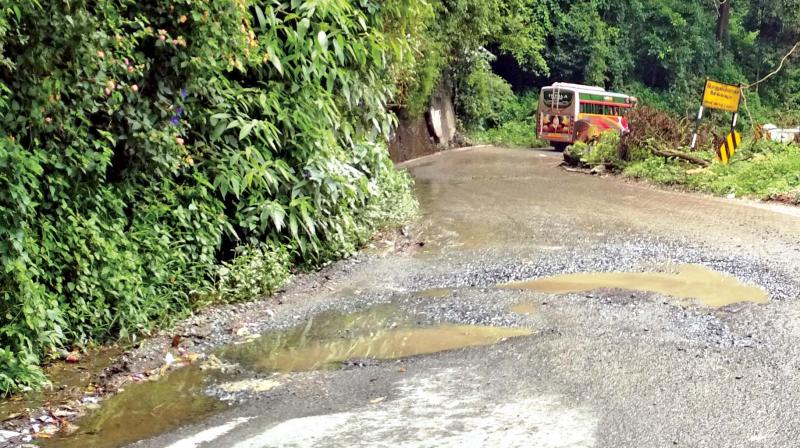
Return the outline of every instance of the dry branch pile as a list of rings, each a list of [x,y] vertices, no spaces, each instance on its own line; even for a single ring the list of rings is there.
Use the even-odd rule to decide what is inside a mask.
[[[631,132],[627,137],[629,144],[639,145],[648,140],[653,139],[666,146],[674,148],[688,146],[694,129],[694,120],[687,118],[677,118],[669,113],[645,106],[640,106],[631,110],[628,119],[630,124]],[[703,148],[710,147],[713,141],[713,136],[709,125],[702,125],[699,131],[697,148]]]
[[[674,149],[688,146],[694,129],[694,121],[688,118],[678,118],[666,112],[645,106],[640,106],[631,110],[628,118],[631,131],[620,140],[619,157],[623,160],[630,160],[632,148],[646,148],[658,156],[677,157],[689,162],[704,165],[708,164],[702,159],[676,150]],[[709,148],[713,146],[715,137],[709,125],[704,125],[699,128],[697,148]]]

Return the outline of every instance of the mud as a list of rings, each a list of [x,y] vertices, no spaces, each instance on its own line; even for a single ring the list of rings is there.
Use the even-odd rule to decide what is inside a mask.
[[[427,289],[422,291],[417,294],[419,297],[430,298],[443,298],[449,296],[453,292],[453,288],[433,288]]]
[[[536,312],[537,308],[536,304],[529,302],[523,302],[512,306],[509,310],[514,313],[526,315],[533,314]]]

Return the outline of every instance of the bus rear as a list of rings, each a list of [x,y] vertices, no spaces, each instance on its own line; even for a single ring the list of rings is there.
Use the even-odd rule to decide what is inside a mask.
[[[537,137],[548,141],[558,150],[562,150],[574,141],[577,96],[574,90],[552,86],[541,89],[537,117],[538,124],[537,129]]]

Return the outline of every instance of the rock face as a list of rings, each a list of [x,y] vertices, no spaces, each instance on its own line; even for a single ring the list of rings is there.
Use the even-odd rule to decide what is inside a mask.
[[[429,108],[423,116],[415,118],[401,118],[397,128],[389,144],[390,154],[393,161],[397,163],[431,154],[449,147],[455,138],[457,127],[454,106],[449,93],[446,89],[440,88],[434,93]]]
[[[428,112],[428,120],[434,137],[439,145],[446,145],[450,143],[454,137],[456,132],[456,125],[455,112],[451,97],[445,91],[439,90],[432,99],[430,108]]]

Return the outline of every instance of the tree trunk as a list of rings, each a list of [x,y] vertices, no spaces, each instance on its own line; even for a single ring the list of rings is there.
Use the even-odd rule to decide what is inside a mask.
[[[717,35],[717,40],[723,42],[727,34],[727,30],[729,22],[730,12],[730,0],[722,0],[719,6],[718,10]]]

